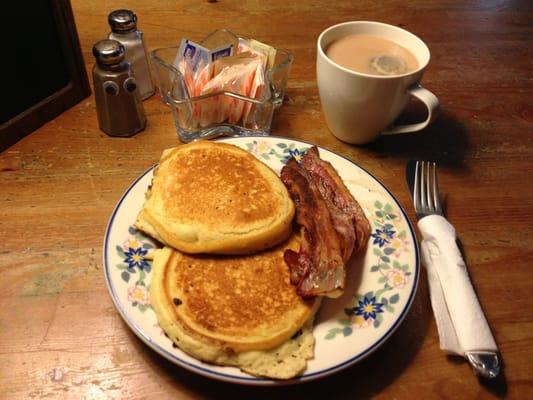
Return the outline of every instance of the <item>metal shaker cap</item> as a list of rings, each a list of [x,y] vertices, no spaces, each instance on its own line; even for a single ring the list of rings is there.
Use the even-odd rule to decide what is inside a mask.
[[[133,11],[125,9],[119,9],[111,12],[108,17],[108,22],[111,28],[114,33],[125,33],[136,29],[137,23],[137,16]]]
[[[93,46],[93,54],[96,60],[99,65],[106,66],[118,64],[124,60],[125,54],[125,49],[123,45],[119,42],[115,40],[110,39],[106,39],[98,42]]]

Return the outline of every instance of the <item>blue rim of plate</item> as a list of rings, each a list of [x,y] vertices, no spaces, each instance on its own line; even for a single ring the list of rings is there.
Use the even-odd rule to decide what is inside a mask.
[[[127,317],[123,307],[119,300],[109,277],[108,246],[108,238],[116,215],[122,203],[137,183],[158,164],[152,165],[133,181],[123,194],[114,208],[107,224],[103,244],[103,261],[105,280],[115,306],[124,321],[137,336],[149,347],[168,360],[190,371],[206,377],[233,383],[262,386],[281,386],[302,383],[326,377],[347,368],[367,357],[387,341],[404,320],[412,305],[418,287],[420,271],[420,262],[418,241],[411,222],[401,204],[391,191],[377,178],[367,170],[345,156],[321,146],[315,145],[320,148],[346,160],[362,170],[378,183],[391,197],[395,202],[405,219],[410,232],[413,238],[413,244],[415,251],[415,270],[414,283],[405,306],[395,322],[383,335],[380,339],[376,340],[372,345],[362,352],[341,363],[322,370],[307,374],[288,380],[275,380],[266,378],[237,376],[216,371],[190,363],[169,352],[156,343],[148,336],[133,322]],[[275,138],[313,146],[314,143],[292,138],[271,135],[269,136],[246,136],[245,139],[256,139]],[[243,139],[244,137],[216,138],[212,141],[231,141],[231,139]]]

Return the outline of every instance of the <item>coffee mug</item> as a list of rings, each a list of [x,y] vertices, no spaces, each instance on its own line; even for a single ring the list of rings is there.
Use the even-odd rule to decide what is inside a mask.
[[[369,21],[355,21],[342,23],[329,27],[320,34],[317,44],[317,79],[320,99],[328,127],[337,138],[348,143],[363,144],[375,140],[382,134],[395,134],[420,131],[431,123],[435,117],[440,103],[435,95],[419,84],[430,57],[429,49],[421,39],[406,30],[387,24]],[[413,54],[419,66],[415,70],[399,75],[372,75],[353,71],[338,64],[326,56],[326,49],[332,42],[353,34],[362,34],[376,36],[390,40],[402,46]],[[429,114],[425,121],[408,125],[392,126],[393,122],[409,102],[410,96],[416,97],[426,105]]]

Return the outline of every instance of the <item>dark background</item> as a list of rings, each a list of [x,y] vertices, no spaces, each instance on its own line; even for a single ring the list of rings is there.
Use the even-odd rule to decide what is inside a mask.
[[[4,123],[53,94],[58,90],[66,86],[70,80],[52,11],[48,0],[40,0],[22,1],[8,1],[0,3],[0,14],[2,18],[0,29],[3,44],[2,53],[1,74],[3,83],[2,106],[0,110],[0,124]]]

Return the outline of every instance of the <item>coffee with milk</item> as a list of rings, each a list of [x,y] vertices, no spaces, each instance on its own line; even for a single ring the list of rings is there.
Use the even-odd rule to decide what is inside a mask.
[[[399,75],[411,72],[415,70],[419,67],[417,60],[413,54],[407,49],[391,40],[371,34],[351,34],[334,41],[326,48],[325,52],[328,58],[341,66],[356,72],[373,75]]]

